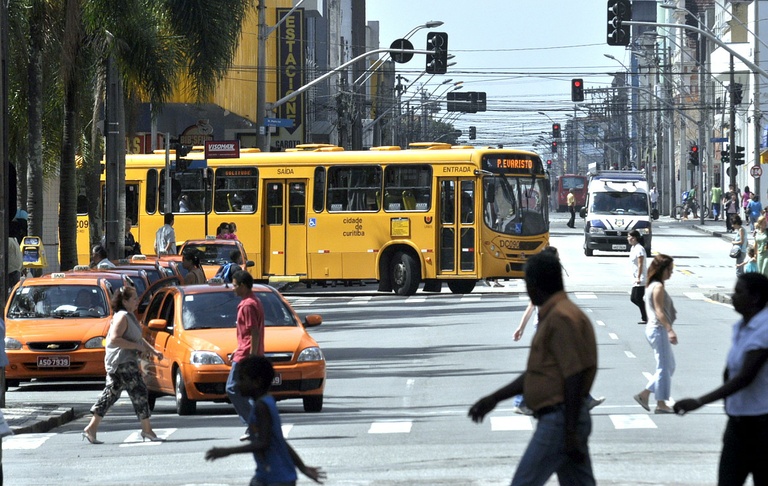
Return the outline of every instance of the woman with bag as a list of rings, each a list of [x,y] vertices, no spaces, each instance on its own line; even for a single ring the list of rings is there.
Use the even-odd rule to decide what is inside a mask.
[[[731,256],[733,256],[735,250],[737,250],[736,259],[736,275],[738,276],[744,273],[744,267],[742,264],[745,259],[748,245],[748,241],[746,229],[743,226],[741,217],[737,214],[734,214],[731,218],[731,223],[736,232],[736,235],[732,242]]]
[[[141,439],[162,442],[152,429],[150,422],[150,411],[148,401],[148,391],[139,369],[139,355],[143,353],[152,354],[161,361],[163,357],[162,353],[158,352],[143,338],[140,324],[134,315],[139,299],[135,289],[131,287],[121,287],[112,295],[111,304],[114,314],[106,339],[105,364],[107,374],[105,387],[99,399],[91,408],[92,418],[81,434],[83,440],[87,439],[90,444],[103,444],[97,438],[98,427],[106,413],[119,398],[124,389],[128,392],[135,411],[141,423]]]

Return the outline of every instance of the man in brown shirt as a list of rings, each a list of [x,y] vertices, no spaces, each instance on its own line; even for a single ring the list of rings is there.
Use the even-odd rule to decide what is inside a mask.
[[[588,395],[596,374],[597,366],[596,340],[591,322],[583,312],[569,300],[564,291],[560,261],[554,255],[541,253],[530,258],[525,265],[526,288],[533,304],[539,306],[539,325],[531,345],[526,371],[512,382],[475,403],[468,412],[474,422],[480,422],[500,402],[522,393],[538,421],[536,430],[515,472],[512,485],[543,485],[556,472],[561,484],[595,485],[588,448],[588,440],[591,430]]]

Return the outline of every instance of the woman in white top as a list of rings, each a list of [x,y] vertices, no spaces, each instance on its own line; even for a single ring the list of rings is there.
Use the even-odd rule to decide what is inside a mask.
[[[640,308],[641,320],[638,324],[646,324],[648,320],[644,300],[646,280],[646,262],[647,256],[642,243],[643,238],[638,230],[631,230],[628,235],[628,241],[631,246],[629,258],[632,265],[633,272],[633,276],[631,294],[631,302]]]
[[[675,370],[675,361],[671,345],[676,345],[678,341],[677,336],[672,326],[676,318],[676,311],[673,303],[665,288],[664,282],[671,277],[674,267],[673,258],[667,255],[659,254],[654,258],[649,266],[647,277],[648,282],[646,296],[646,303],[649,319],[645,330],[648,341],[654,351],[656,362],[656,372],[643,390],[633,397],[645,410],[650,411],[649,402],[650,393],[654,393],[657,403],[655,414],[673,413],[672,409],[665,402],[670,399],[671,387],[671,377]]]

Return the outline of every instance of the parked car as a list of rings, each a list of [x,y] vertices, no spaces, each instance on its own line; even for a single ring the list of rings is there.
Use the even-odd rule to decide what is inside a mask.
[[[154,407],[157,396],[175,395],[177,414],[182,415],[194,414],[197,401],[226,401],[225,385],[231,368],[230,354],[237,348],[236,327],[237,304],[241,301],[234,293],[231,285],[223,283],[219,278],[206,284],[161,288],[154,294],[141,319],[144,336],[163,356],[162,361],[153,357],[143,358],[142,367],[150,394],[150,406]],[[286,300],[274,288],[264,285],[254,285],[253,291],[262,304],[265,312],[265,355],[274,364],[276,375],[271,392],[277,400],[302,398],[304,411],[317,412],[322,410],[326,371],[325,358],[317,342],[306,332],[305,327],[314,327],[323,323],[320,315],[310,315],[302,322]]]

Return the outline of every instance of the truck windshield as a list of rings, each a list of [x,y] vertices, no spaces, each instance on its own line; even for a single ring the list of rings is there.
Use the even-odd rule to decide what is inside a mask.
[[[593,194],[590,208],[590,212],[596,214],[649,215],[649,207],[647,195],[642,193],[614,192],[598,192]]]

